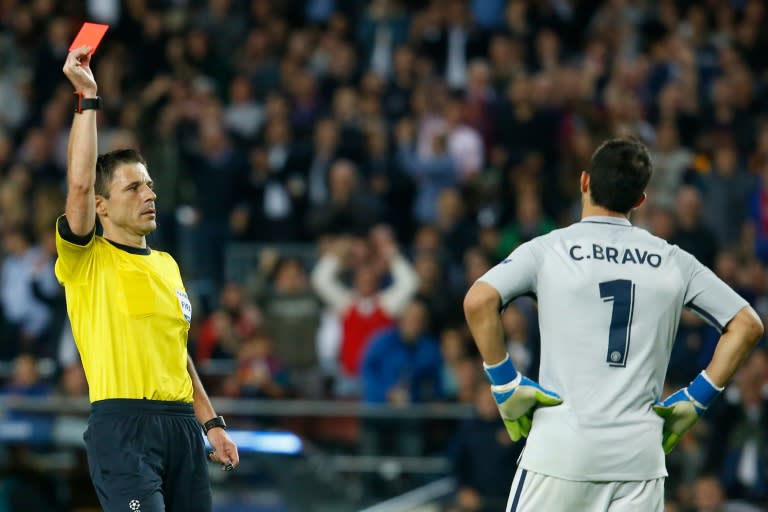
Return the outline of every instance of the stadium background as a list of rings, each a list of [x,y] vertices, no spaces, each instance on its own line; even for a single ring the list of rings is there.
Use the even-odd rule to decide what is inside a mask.
[[[112,25],[92,64],[105,106],[99,120],[99,149],[134,147],[145,153],[156,186],[159,227],[150,244],[176,256],[195,306],[189,348],[218,407],[241,434],[290,431],[301,438],[301,451],[291,455],[297,438],[252,437],[243,442],[243,466],[227,476],[211,467],[217,511],[359,510],[390,499],[376,510],[409,510],[420,502],[422,510],[501,510],[520,448],[506,441],[462,318],[460,300],[471,282],[521,242],[579,218],[578,176],[598,143],[608,136],[636,135],[650,147],[655,167],[647,204],[634,214],[633,222],[691,252],[749,300],[765,320],[768,309],[768,41],[766,4],[759,0],[540,0],[371,0],[1,0],[0,9],[0,233],[2,240],[0,287],[0,441],[0,511],[97,511],[80,446],[87,390],[68,329],[63,294],[53,278],[54,220],[63,210],[67,134],[72,115],[72,91],[61,71],[68,46],[82,20],[99,21]],[[768,510],[768,369],[764,341],[714,408],[669,457],[668,511],[726,511],[726,499]],[[671,387],[687,384],[712,354],[717,335],[694,316],[684,315],[667,377]],[[515,363],[527,374],[536,377],[538,343],[535,304],[522,298],[504,312],[505,332]],[[366,323],[371,301],[354,301],[356,318],[340,315],[338,285],[376,294],[390,285],[389,308]],[[389,350],[380,330],[392,324],[419,339],[414,350]],[[318,269],[335,258],[343,263],[338,282]],[[364,358],[371,345],[385,348]]]

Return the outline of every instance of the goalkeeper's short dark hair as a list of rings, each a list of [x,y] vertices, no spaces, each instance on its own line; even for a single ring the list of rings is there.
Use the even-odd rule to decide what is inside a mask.
[[[588,172],[590,176],[590,191],[593,204],[603,207],[614,212],[627,213],[636,205],[644,192],[652,174],[652,164],[648,150],[639,140],[632,138],[617,138],[608,140],[601,144],[593,154]]]

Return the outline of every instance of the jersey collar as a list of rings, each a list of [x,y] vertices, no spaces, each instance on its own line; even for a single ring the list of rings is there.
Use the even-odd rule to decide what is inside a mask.
[[[144,248],[130,246],[119,243],[105,238],[105,240],[115,247],[131,254],[142,255],[151,255],[151,250],[148,246]]]
[[[631,222],[626,218],[622,218],[610,216],[589,216],[584,218],[579,222],[584,223],[589,223],[608,224],[626,226],[632,226]]]

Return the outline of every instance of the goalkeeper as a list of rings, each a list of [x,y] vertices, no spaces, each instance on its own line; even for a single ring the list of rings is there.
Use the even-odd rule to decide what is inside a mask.
[[[528,438],[508,500],[507,511],[663,512],[664,503],[665,456],[719,394],[763,333],[763,325],[750,305],[689,253],[630,224],[629,213],[645,201],[644,191],[651,175],[651,164],[646,147],[634,140],[614,139],[603,143],[594,153],[589,169],[579,176],[583,208],[581,221],[524,243],[474,284],[464,300],[466,319],[484,361],[491,388],[511,439]],[[722,333],[711,363],[685,388],[664,399],[661,394],[671,351],[683,306],[697,314]],[[525,293],[537,297],[541,340],[540,385],[518,373],[504,348],[499,312],[503,305]]]

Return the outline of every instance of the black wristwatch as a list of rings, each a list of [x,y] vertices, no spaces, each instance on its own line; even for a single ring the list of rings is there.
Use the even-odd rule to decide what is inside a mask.
[[[102,98],[98,96],[94,98],[84,98],[80,93],[75,93],[74,113],[82,113],[83,110],[93,109],[96,110],[101,110],[103,105]]]
[[[210,430],[214,428],[221,428],[225,430],[227,427],[224,418],[221,416],[217,416],[212,419],[205,422],[202,427],[205,434],[207,435]]]

